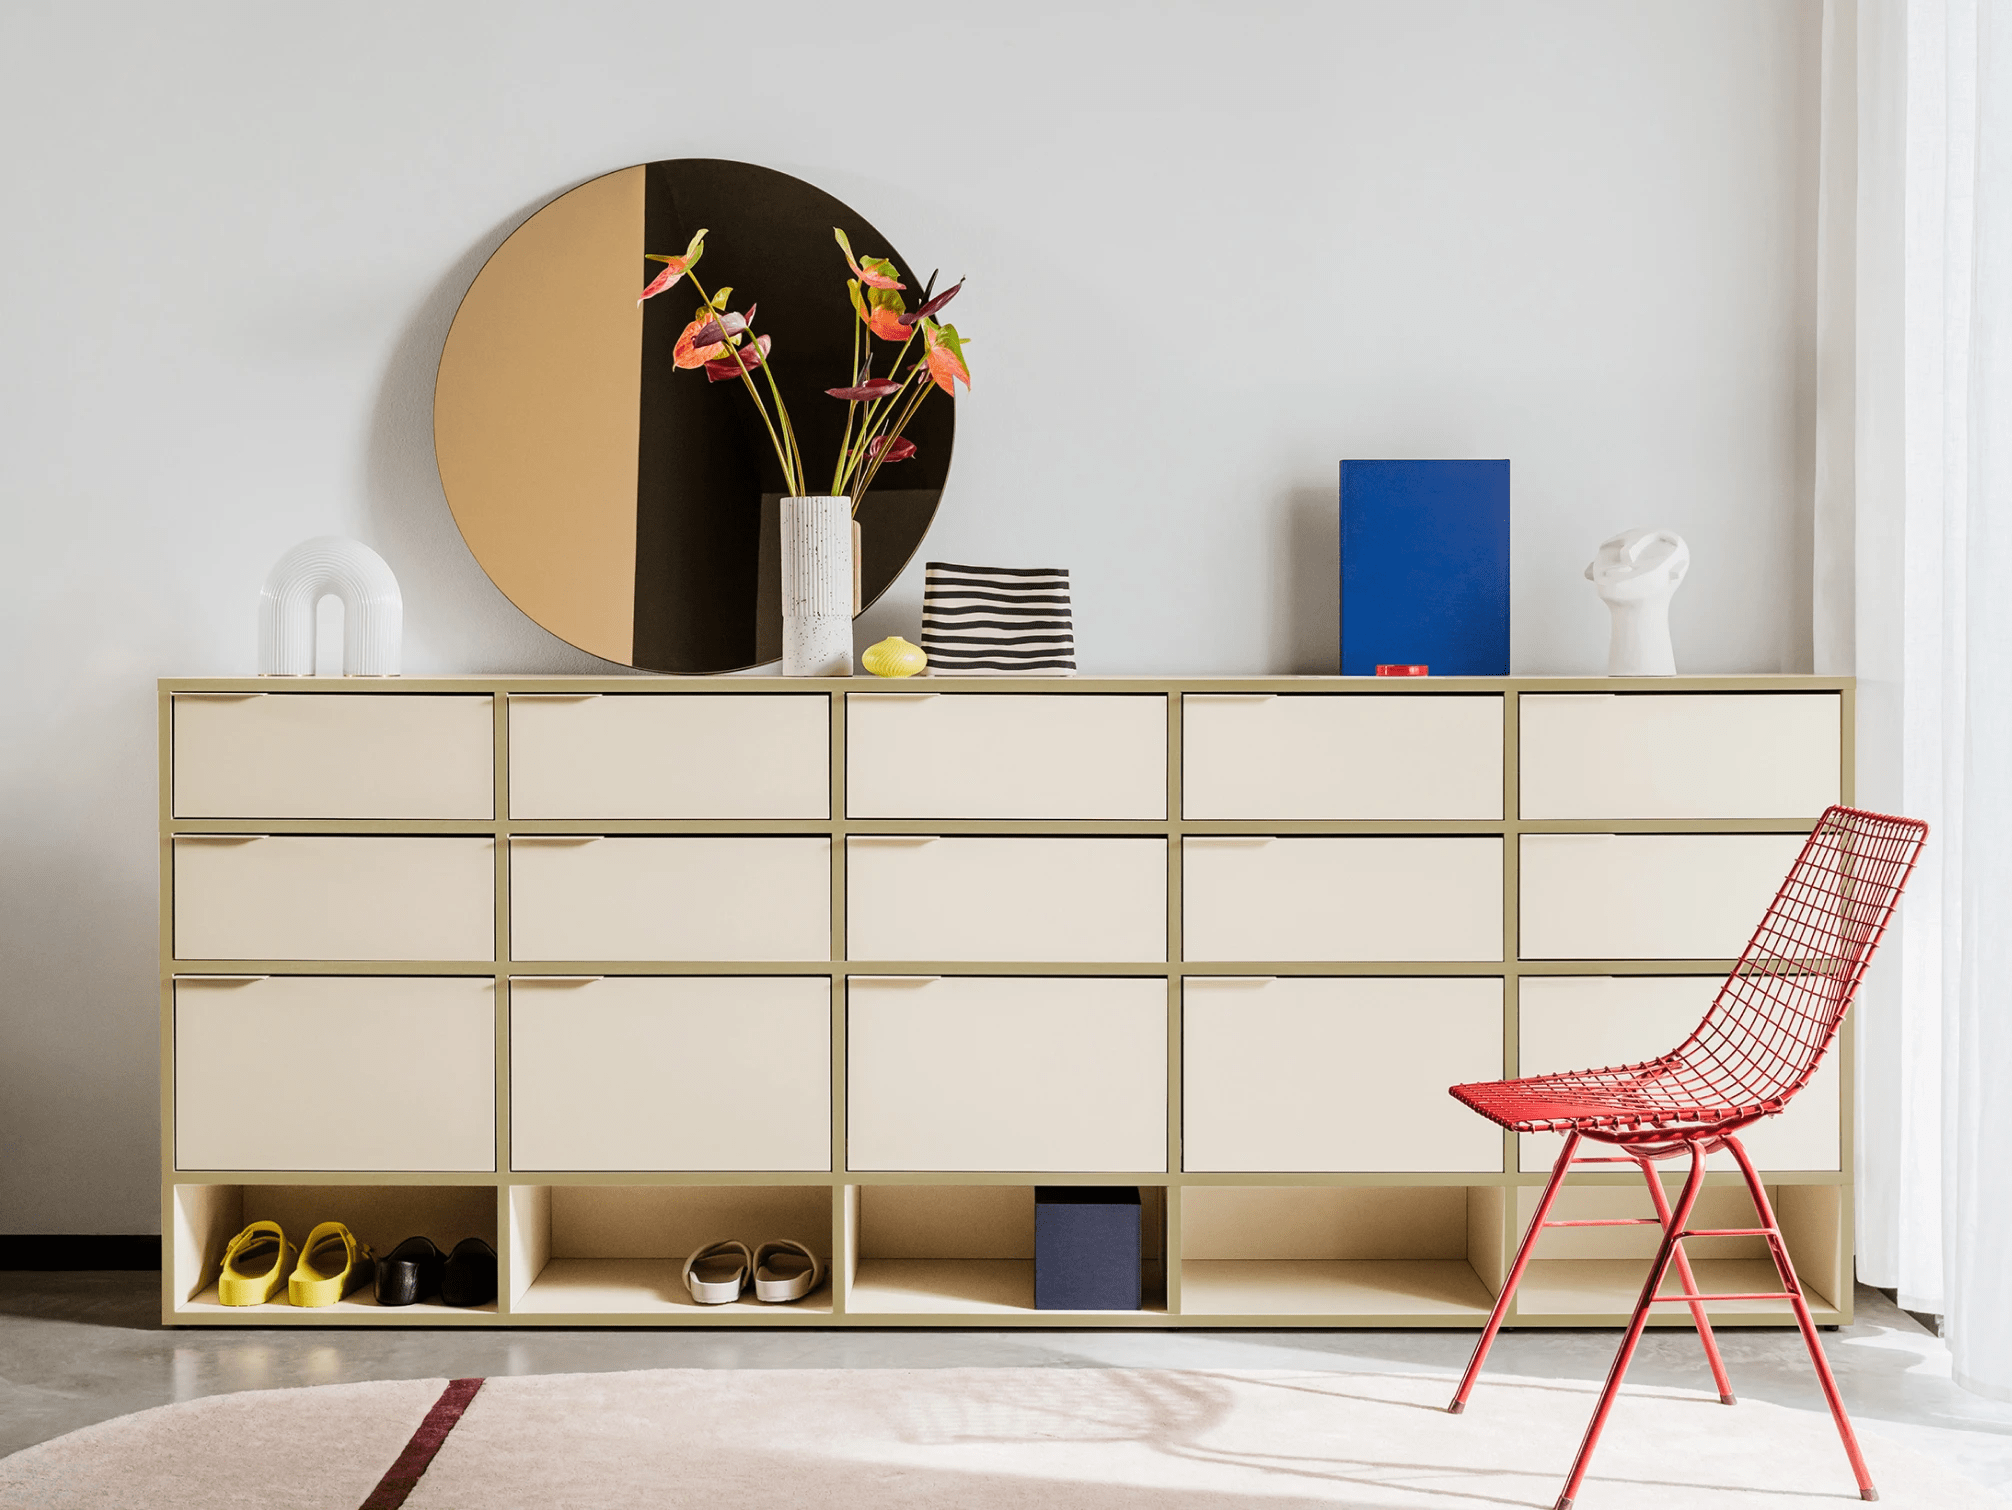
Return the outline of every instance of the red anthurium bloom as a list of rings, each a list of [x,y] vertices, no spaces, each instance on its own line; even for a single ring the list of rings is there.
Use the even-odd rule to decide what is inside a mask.
[[[850,388],[833,388],[825,391],[831,396],[851,402],[870,402],[890,396],[900,391],[903,385],[886,379],[870,380]]]
[[[695,344],[714,344],[746,332],[758,306],[752,304],[745,316],[736,312],[727,312],[707,320],[696,331],[693,337]]]
[[[955,397],[955,382],[961,380],[968,389],[971,383],[971,377],[961,354],[961,341],[954,327],[927,322],[924,326],[927,350],[926,363],[931,378],[941,390]]]
[[[725,354],[727,347],[724,340],[718,339],[702,347],[697,344],[696,338],[707,325],[716,325],[716,322],[695,320],[688,325],[675,343],[673,354],[674,365],[681,369],[693,369]]]
[[[912,334],[897,312],[888,308],[875,306],[869,308],[867,319],[869,330],[875,335],[890,341],[906,341]]]
[[[917,449],[914,443],[905,437],[894,438],[891,442],[884,436],[877,436],[868,445],[868,454],[885,463],[899,462],[915,455]]]
[[[964,280],[960,279],[959,283],[930,299],[912,313],[901,316],[901,323],[912,326],[916,321],[935,314],[950,302],[962,288]]]
[[[670,258],[661,273],[649,283],[637,301],[638,305],[671,287],[687,271],[688,266],[682,258]]]
[[[896,266],[886,258],[870,257],[855,259],[848,237],[840,228],[834,228],[835,239],[855,277],[868,286],[879,289],[898,290],[906,287],[898,279]]]
[[[700,260],[707,231],[702,228],[691,238],[685,253],[679,256],[668,256],[660,254],[646,254],[646,260],[659,261],[665,264],[664,270],[646,286],[638,304],[658,295],[672,286]]]
[[[727,381],[758,369],[764,364],[771,345],[771,338],[765,335],[745,345],[735,349],[734,353],[705,363],[705,371],[709,382]]]

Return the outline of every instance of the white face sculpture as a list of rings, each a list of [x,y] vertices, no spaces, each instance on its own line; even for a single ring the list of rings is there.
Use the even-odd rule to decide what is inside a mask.
[[[1583,575],[1595,585],[1601,598],[1611,604],[1641,603],[1671,596],[1688,569],[1690,554],[1684,539],[1667,530],[1637,529],[1625,531],[1603,542]]]

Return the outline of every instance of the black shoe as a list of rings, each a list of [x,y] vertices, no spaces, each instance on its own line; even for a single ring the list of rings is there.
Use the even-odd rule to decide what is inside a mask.
[[[497,1295],[497,1256],[492,1246],[484,1240],[470,1237],[459,1242],[446,1259],[441,1287],[442,1300],[446,1305],[466,1307],[483,1305],[495,1300]]]
[[[380,1306],[407,1306],[441,1291],[445,1257],[434,1243],[426,1236],[414,1236],[405,1240],[377,1261],[374,1296]]]

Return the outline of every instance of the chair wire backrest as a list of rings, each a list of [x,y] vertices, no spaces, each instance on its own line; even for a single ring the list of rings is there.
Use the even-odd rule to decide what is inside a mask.
[[[1822,815],[1764,918],[1695,1033],[1666,1060],[1691,1087],[1710,1090],[1722,1105],[1758,1105],[1785,1101],[1807,1084],[1830,1046],[1887,926],[1927,836],[1926,823],[1833,805]]]

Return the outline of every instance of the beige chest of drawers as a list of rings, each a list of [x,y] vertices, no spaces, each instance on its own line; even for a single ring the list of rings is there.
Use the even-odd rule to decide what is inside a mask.
[[[1444,1095],[1452,1082],[1641,1058],[1672,1046],[1697,1019],[1818,811],[1851,794],[1851,683],[1822,678],[1421,680],[1306,678],[878,682],[631,678],[167,681],[161,685],[164,1320],[173,1324],[1479,1326],[1544,1179],[1556,1140],[1506,1137]],[[503,1293],[491,1308],[219,1307],[213,1284],[227,1237],[260,1216],[297,1235],[331,1217],[383,1248],[413,1233],[497,1242]],[[1850,1040],[1790,1113],[1751,1135],[1821,1321],[1849,1319]],[[1042,1313],[1031,1305],[1034,1185],[1135,1184],[1145,1193],[1148,1306],[1137,1313]],[[1510,1324],[1613,1325],[1628,1311],[1647,1251],[1635,1228],[1580,1228],[1540,1248]],[[832,1258],[832,1281],[800,1305],[696,1308],[677,1284],[682,1255],[718,1237],[804,1239]],[[1565,1196],[1580,1215],[1645,1213],[1638,1180],[1596,1175]],[[1743,1290],[1762,1254],[1731,1238],[1697,1246],[1708,1289]],[[1735,1176],[1712,1174],[1713,1225],[1740,1226]],[[1728,1323],[1781,1324],[1766,1303],[1728,1303]]]

